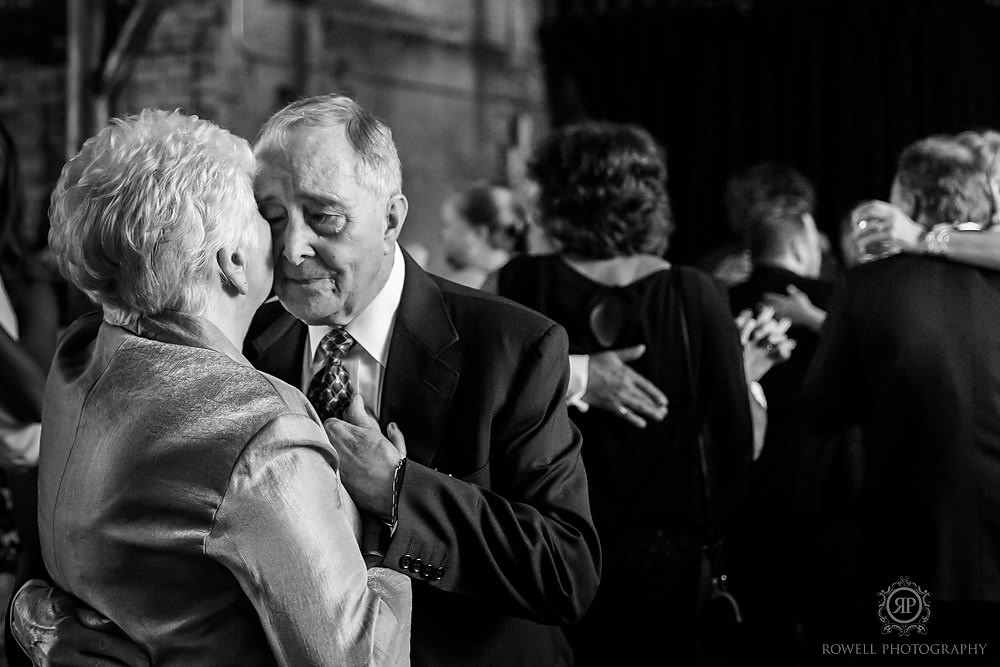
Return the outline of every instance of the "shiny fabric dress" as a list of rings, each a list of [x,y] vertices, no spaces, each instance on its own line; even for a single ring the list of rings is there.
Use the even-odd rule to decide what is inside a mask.
[[[586,412],[570,411],[583,436],[583,458],[589,481],[591,507],[604,554],[602,579],[596,600],[581,625],[571,630],[578,665],[623,665],[696,664],[695,626],[706,524],[690,383],[687,377],[679,315],[682,300],[687,317],[693,369],[698,375],[698,406],[711,438],[708,446],[713,472],[713,493],[718,502],[719,520],[724,523],[733,505],[741,501],[752,447],[749,405],[737,333],[729,313],[728,298],[720,286],[700,271],[676,267],[655,272],[627,285],[613,288],[580,274],[557,255],[515,257],[498,275],[498,293],[544,313],[567,329],[572,355],[645,344],[646,353],[630,365],[664,390],[670,401],[667,419],[640,429],[605,411],[594,408]]]
[[[201,318],[172,314],[141,319],[133,332],[89,316],[76,322],[61,341],[46,389],[39,475],[39,530],[45,565],[56,583],[114,621],[128,637],[146,649],[154,665],[212,666],[409,664],[410,585],[405,576],[379,568],[366,570],[357,542],[358,514],[340,484],[336,455],[311,408],[298,390],[254,369],[219,330]]]

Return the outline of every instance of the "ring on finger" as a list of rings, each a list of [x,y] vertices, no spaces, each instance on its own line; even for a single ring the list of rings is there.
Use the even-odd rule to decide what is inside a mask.
[[[618,406],[616,411],[619,416],[623,417],[627,417],[630,412],[628,408],[622,405]]]

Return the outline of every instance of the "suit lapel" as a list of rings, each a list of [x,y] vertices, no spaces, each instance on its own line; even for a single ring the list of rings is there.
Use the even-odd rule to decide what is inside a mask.
[[[285,310],[278,301],[266,304],[260,309],[254,319],[247,337],[247,343],[244,347],[244,354],[257,369],[278,378],[294,387],[300,387],[301,383],[306,327]]]
[[[380,425],[384,431],[389,422],[397,422],[406,439],[408,456],[425,465],[431,465],[443,433],[460,373],[441,358],[442,353],[458,341],[458,335],[448,314],[441,291],[432,279],[404,253],[406,272],[404,287],[389,348],[381,400]]]

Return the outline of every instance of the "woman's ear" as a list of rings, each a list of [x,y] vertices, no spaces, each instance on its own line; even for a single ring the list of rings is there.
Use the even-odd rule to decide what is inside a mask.
[[[224,288],[236,294],[246,295],[249,290],[247,274],[246,258],[242,251],[223,248],[218,251],[217,258]]]

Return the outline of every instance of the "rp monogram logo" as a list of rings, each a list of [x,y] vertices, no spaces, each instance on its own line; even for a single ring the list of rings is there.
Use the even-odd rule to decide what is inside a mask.
[[[882,633],[889,634],[895,630],[902,636],[915,632],[921,634],[926,634],[927,630],[924,624],[930,619],[930,605],[927,598],[931,595],[906,577],[903,577],[887,589],[879,592],[879,600],[878,615],[883,624]]]
[[[894,600],[896,609],[895,608],[896,613],[906,615],[911,613],[911,609],[919,605],[919,601],[911,597],[903,598]]]

